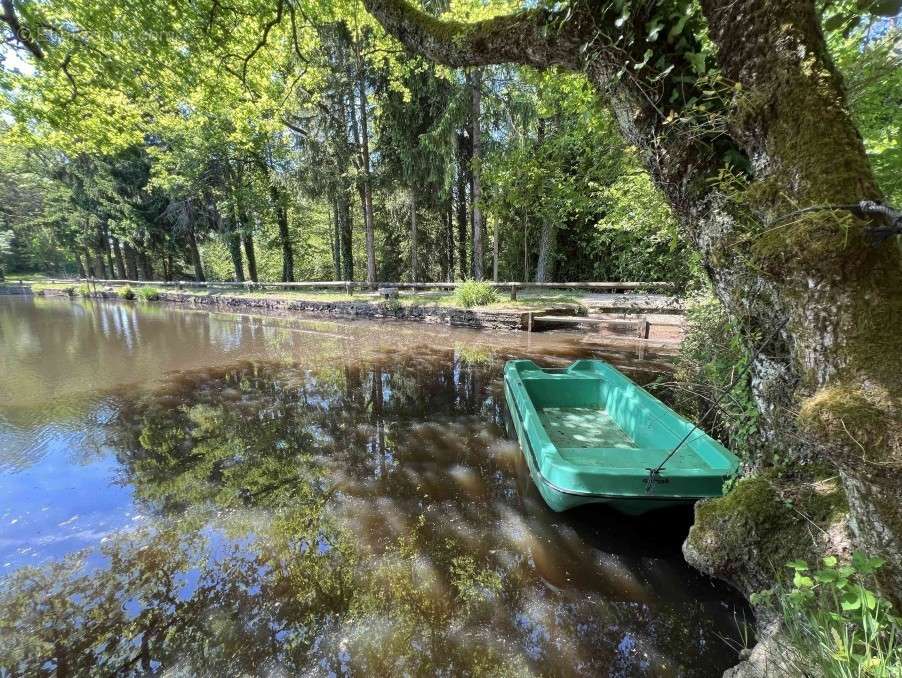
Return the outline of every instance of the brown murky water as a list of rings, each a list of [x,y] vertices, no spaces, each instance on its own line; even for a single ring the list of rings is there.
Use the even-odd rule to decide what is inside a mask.
[[[620,350],[588,349],[575,334],[503,335],[393,322],[340,322],[191,311],[154,305],[0,297],[0,629],[0,673],[224,675],[717,675],[734,662],[744,605],[724,587],[698,575],[682,561],[679,549],[692,515],[676,511],[633,520],[595,506],[561,515],[548,511],[532,487],[518,446],[505,436],[501,373],[504,360],[524,356],[551,365],[593,355],[605,357],[645,384],[667,370],[668,358]]]

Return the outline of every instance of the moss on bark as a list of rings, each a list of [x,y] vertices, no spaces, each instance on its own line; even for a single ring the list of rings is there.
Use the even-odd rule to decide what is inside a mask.
[[[725,497],[699,502],[695,510],[695,521],[683,546],[683,551],[687,561],[699,570],[733,584],[746,596],[771,586],[777,574],[788,561],[800,558],[813,560],[830,548],[826,535],[830,526],[844,523],[847,506],[843,492],[835,481],[816,481],[813,477],[785,479],[760,475],[741,479]]]

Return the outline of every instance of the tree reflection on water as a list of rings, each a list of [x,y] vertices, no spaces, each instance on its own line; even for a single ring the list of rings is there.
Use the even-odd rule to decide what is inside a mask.
[[[244,362],[225,367],[173,374],[152,391],[117,394],[118,414],[108,425],[108,443],[119,457],[121,483],[131,486],[149,525],[114,535],[96,551],[81,552],[40,568],[22,568],[7,578],[0,603],[0,666],[13,673],[70,675],[171,673],[207,675],[268,674],[586,674],[709,675],[729,665],[733,656],[716,634],[729,634],[729,595],[687,570],[676,550],[636,546],[634,537],[594,533],[594,522],[626,520],[596,509],[587,521],[550,514],[537,499],[525,478],[518,447],[504,438],[498,362],[434,349],[312,370],[284,363]],[[622,533],[637,531],[631,521]]]

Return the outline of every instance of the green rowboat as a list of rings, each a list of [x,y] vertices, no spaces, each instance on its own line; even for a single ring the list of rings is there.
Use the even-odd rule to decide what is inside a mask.
[[[565,369],[542,369],[530,360],[508,361],[504,371],[505,395],[516,432],[534,482],[548,506],[559,512],[587,503],[605,503],[622,512],[635,515],[659,508],[693,502],[701,498],[721,496],[723,484],[738,469],[738,459],[726,448],[687,421],[606,362],[599,360],[578,360]],[[650,471],[657,468],[685,437],[685,441],[649,483]]]

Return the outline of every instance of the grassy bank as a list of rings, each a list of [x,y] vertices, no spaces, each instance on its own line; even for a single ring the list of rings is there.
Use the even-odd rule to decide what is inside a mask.
[[[161,291],[177,291],[182,294],[205,297],[217,296],[258,299],[262,298],[318,302],[395,303],[405,307],[420,306],[433,306],[451,309],[466,308],[457,294],[445,291],[429,291],[425,292],[401,291],[397,298],[387,300],[373,292],[353,292],[349,294],[342,291],[322,290],[241,289],[230,286],[217,287],[214,282],[208,288],[189,288],[179,289],[171,287],[160,288]],[[524,311],[571,305],[576,309],[582,309],[581,295],[570,291],[524,290],[518,292],[517,300],[511,301],[506,294],[498,293],[491,302],[473,305],[481,309],[501,311],[505,310]],[[95,289],[91,284],[72,282],[49,282],[36,278],[31,280],[21,279],[36,293],[47,291],[64,292],[71,289],[73,296],[78,296],[80,290]],[[128,286],[122,285],[97,284],[95,288],[99,291],[111,288],[116,293]],[[134,289],[137,295],[144,286],[135,286]],[[17,283],[18,279],[8,279],[7,283]]]

